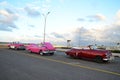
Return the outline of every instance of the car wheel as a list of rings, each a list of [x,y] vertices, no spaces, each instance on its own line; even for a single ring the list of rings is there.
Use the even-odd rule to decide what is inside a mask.
[[[18,48],[16,47],[13,49],[18,50]]]
[[[50,53],[50,55],[54,55],[54,53]]]
[[[11,47],[8,47],[8,49],[11,49]]]
[[[44,54],[41,50],[39,53],[42,57]]]
[[[106,61],[102,61],[106,63],[109,62],[108,60]]]
[[[103,62],[103,58],[100,56],[96,56],[94,60],[99,63],[102,62]]]
[[[32,53],[32,52],[29,48],[28,52]]]
[[[76,58],[72,55],[68,55],[66,56],[72,59],[74,59]]]

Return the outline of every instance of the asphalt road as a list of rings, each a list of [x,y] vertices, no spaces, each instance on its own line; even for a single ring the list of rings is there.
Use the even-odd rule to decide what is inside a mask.
[[[30,53],[29,53],[26,51],[20,51],[5,49],[0,49],[0,80],[120,80],[120,58],[116,57],[115,60],[108,63],[98,63],[91,61],[78,59],[74,59],[69,57],[64,54],[64,52],[56,52],[55,55],[51,56],[41,56],[36,54]]]

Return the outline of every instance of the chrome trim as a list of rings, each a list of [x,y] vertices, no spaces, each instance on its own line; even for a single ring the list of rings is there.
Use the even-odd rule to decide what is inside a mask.
[[[114,60],[114,56],[110,56],[109,58],[103,58],[104,61]]]

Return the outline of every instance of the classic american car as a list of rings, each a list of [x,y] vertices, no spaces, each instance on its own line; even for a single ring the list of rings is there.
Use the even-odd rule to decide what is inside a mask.
[[[25,45],[19,42],[13,42],[8,44],[8,48],[11,49],[20,50],[18,49],[22,50],[25,50]]]
[[[37,44],[31,43],[27,45],[26,46],[26,50],[31,52],[30,49],[32,47],[38,47],[40,45]]]
[[[26,50],[30,52],[37,53],[41,55],[49,54],[50,55],[54,55],[55,49],[52,44],[48,42],[45,42],[40,45],[35,44],[31,44],[27,46],[26,45]]]
[[[111,52],[109,50],[105,50],[95,49],[91,48],[91,46],[89,46],[86,48],[77,49],[79,48],[73,48],[65,52],[67,56],[68,55],[71,57],[80,58],[84,59],[93,60],[97,62],[107,62],[114,59],[114,57],[113,57]]]

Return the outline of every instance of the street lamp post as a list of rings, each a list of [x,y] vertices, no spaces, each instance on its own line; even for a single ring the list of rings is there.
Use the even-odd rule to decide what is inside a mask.
[[[45,41],[45,37],[46,27],[46,23],[47,15],[51,13],[49,12],[48,11],[46,15],[44,14],[43,13],[44,19],[44,33],[43,44]]]
[[[70,44],[71,40],[67,40],[67,47],[70,47]]]

